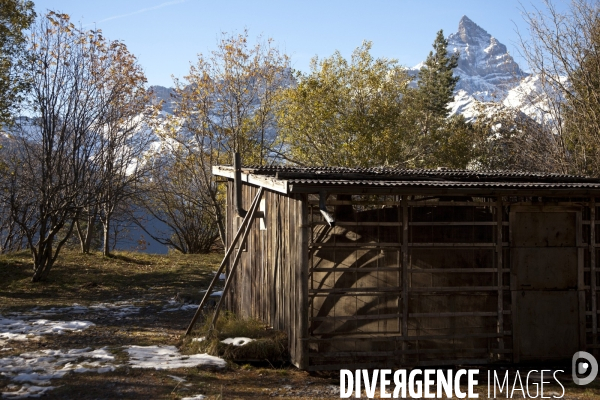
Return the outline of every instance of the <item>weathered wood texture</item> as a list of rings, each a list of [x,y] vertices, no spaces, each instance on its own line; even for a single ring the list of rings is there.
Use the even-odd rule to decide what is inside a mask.
[[[563,335],[571,340],[579,334],[573,348],[592,351],[599,347],[597,320],[598,309],[596,257],[600,246],[596,204],[592,199],[509,197],[427,197],[399,195],[367,195],[329,194],[326,204],[337,223],[333,228],[326,224],[318,208],[318,194],[286,195],[267,190],[265,194],[265,230],[261,231],[258,223],[253,228],[228,300],[229,309],[243,315],[251,315],[289,333],[291,360],[301,368],[315,370],[360,367],[389,367],[517,361],[520,355],[527,359],[535,359],[537,353],[522,351],[534,333],[527,326],[527,316],[543,315],[545,309],[538,307],[539,299],[560,295],[549,292],[559,287],[564,293],[563,298],[550,300],[563,304],[569,315],[564,320],[578,325]],[[227,220],[228,238],[237,228],[238,218],[230,205]],[[244,203],[249,205],[256,192],[256,186],[244,185]],[[515,215],[519,207],[538,207],[540,213]],[[540,263],[562,265],[549,276]],[[519,299],[525,284],[534,291]],[[229,205],[232,186],[230,181],[228,193]],[[527,234],[533,228],[538,234]]]
[[[291,359],[297,366],[305,368],[303,357],[305,342],[301,340],[307,322],[302,318],[306,292],[303,288],[303,284],[306,280],[305,263],[302,256],[307,250],[302,251],[302,194],[295,197],[287,196],[266,189],[263,195],[264,203],[264,220],[265,230],[261,230],[259,220],[254,221],[245,246],[247,251],[242,254],[239,266],[234,277],[226,301],[228,309],[241,316],[250,316],[262,319],[268,326],[288,332]],[[227,199],[227,247],[242,220],[235,212],[232,198],[233,184],[230,180],[228,184]],[[243,206],[248,208],[258,189],[258,187],[244,184],[242,190]]]

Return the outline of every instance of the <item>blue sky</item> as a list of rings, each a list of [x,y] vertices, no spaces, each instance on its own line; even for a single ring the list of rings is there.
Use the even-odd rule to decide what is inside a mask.
[[[516,30],[526,33],[526,26],[520,10],[543,6],[541,0],[528,1],[506,0],[423,0],[419,1],[397,0],[344,1],[332,0],[278,0],[222,0],[218,1],[190,0],[34,0],[39,15],[49,9],[69,14],[74,22],[78,22],[87,28],[101,28],[106,38],[122,40],[138,58],[151,85],[172,86],[172,75],[181,79],[188,71],[191,62],[196,61],[198,53],[206,54],[213,50],[221,32],[239,33],[248,28],[251,41],[259,35],[272,38],[280,49],[290,55],[293,68],[308,72],[309,61],[313,56],[328,57],[337,49],[346,57],[365,40],[373,41],[373,54],[378,57],[396,58],[402,65],[413,66],[424,60],[429,52],[437,31],[443,28],[445,36],[456,31],[461,17],[466,15],[508,47],[523,69],[528,69],[523,60],[518,57],[518,37]]]

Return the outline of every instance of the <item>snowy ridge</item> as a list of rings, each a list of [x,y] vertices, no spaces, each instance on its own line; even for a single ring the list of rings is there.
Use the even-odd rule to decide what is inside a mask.
[[[457,90],[464,90],[471,95],[496,96],[501,96],[520,82],[526,75],[508,52],[506,46],[472,21],[467,16],[463,16],[459,23],[458,32],[448,35],[448,51],[459,54],[458,66],[454,72],[461,78],[457,86]]]

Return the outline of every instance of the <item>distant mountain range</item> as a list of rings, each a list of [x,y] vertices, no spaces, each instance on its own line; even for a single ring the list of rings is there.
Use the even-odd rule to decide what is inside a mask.
[[[492,101],[499,102],[515,107],[524,106],[523,102],[531,92],[540,91],[538,79],[525,73],[509,53],[506,46],[466,16],[463,16],[459,22],[458,31],[447,36],[449,53],[459,52],[458,66],[455,70],[455,75],[460,77],[455,92],[455,101],[451,104],[452,114],[463,114],[469,118],[474,116],[473,107],[475,100],[487,102]],[[173,89],[160,86],[152,86],[158,101],[163,100],[163,111],[167,113],[173,113],[173,105],[170,95]],[[409,69],[409,73],[416,76],[423,63]],[[532,108],[531,113],[536,114]]]

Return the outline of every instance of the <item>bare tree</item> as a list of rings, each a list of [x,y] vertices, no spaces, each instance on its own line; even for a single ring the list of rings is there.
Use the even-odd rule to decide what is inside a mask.
[[[216,217],[211,203],[204,194],[206,189],[202,182],[202,176],[208,172],[194,168],[190,169],[187,163],[194,163],[186,157],[195,157],[184,151],[178,152],[177,147],[169,149],[169,154],[156,155],[152,160],[154,167],[148,178],[145,191],[139,194],[137,203],[144,212],[138,214],[134,220],[151,238],[180,252],[186,254],[206,253],[212,250],[220,237]],[[155,228],[157,223],[167,227],[166,232]]]
[[[178,152],[187,162],[180,165],[196,180],[195,187],[203,189],[196,194],[202,197],[201,202],[208,205],[218,227],[219,234],[224,243],[225,238],[224,215],[224,198],[212,176],[212,165],[232,163],[233,152],[240,152],[245,163],[262,164],[270,162],[270,150],[276,141],[276,125],[274,113],[276,92],[290,81],[289,59],[274,47],[271,41],[259,42],[252,47],[248,43],[248,36],[245,32],[237,36],[223,37],[209,59],[200,54],[197,63],[191,67],[189,75],[185,77],[185,82],[176,81],[175,100],[175,115],[168,123],[162,134],[167,138],[178,143]],[[182,198],[191,198],[181,192]]]
[[[598,87],[600,80],[600,3],[592,0],[572,0],[569,9],[560,13],[551,0],[544,0],[545,7],[530,12],[524,11],[525,19],[529,27],[530,40],[522,39],[522,49],[532,71],[540,80],[540,87],[546,98],[542,101],[534,99],[530,104],[536,106],[541,114],[546,114],[545,123],[554,136],[551,144],[555,146],[552,150],[563,172],[570,172],[600,176],[600,94]]]
[[[476,169],[530,171],[552,173],[568,173],[569,163],[565,163],[562,136],[554,134],[552,129],[542,121],[537,121],[520,110],[497,103],[481,103],[477,105],[478,115],[477,119],[471,126],[472,149],[473,158],[469,167]]]
[[[67,15],[51,12],[38,21],[32,32],[32,37],[29,47],[28,73],[33,87],[23,106],[29,118],[24,119],[18,126],[15,133],[17,143],[14,154],[8,161],[15,178],[9,203],[16,222],[24,233],[34,262],[33,282],[45,279],[55,262],[61,249],[72,234],[75,224],[85,210],[98,203],[98,181],[108,178],[98,171],[98,165],[95,161],[102,154],[102,144],[107,124],[110,120],[110,106],[116,104],[123,87],[137,87],[139,75],[122,72],[118,56],[124,48],[122,43],[105,41],[100,31],[81,31],[74,26]]]

